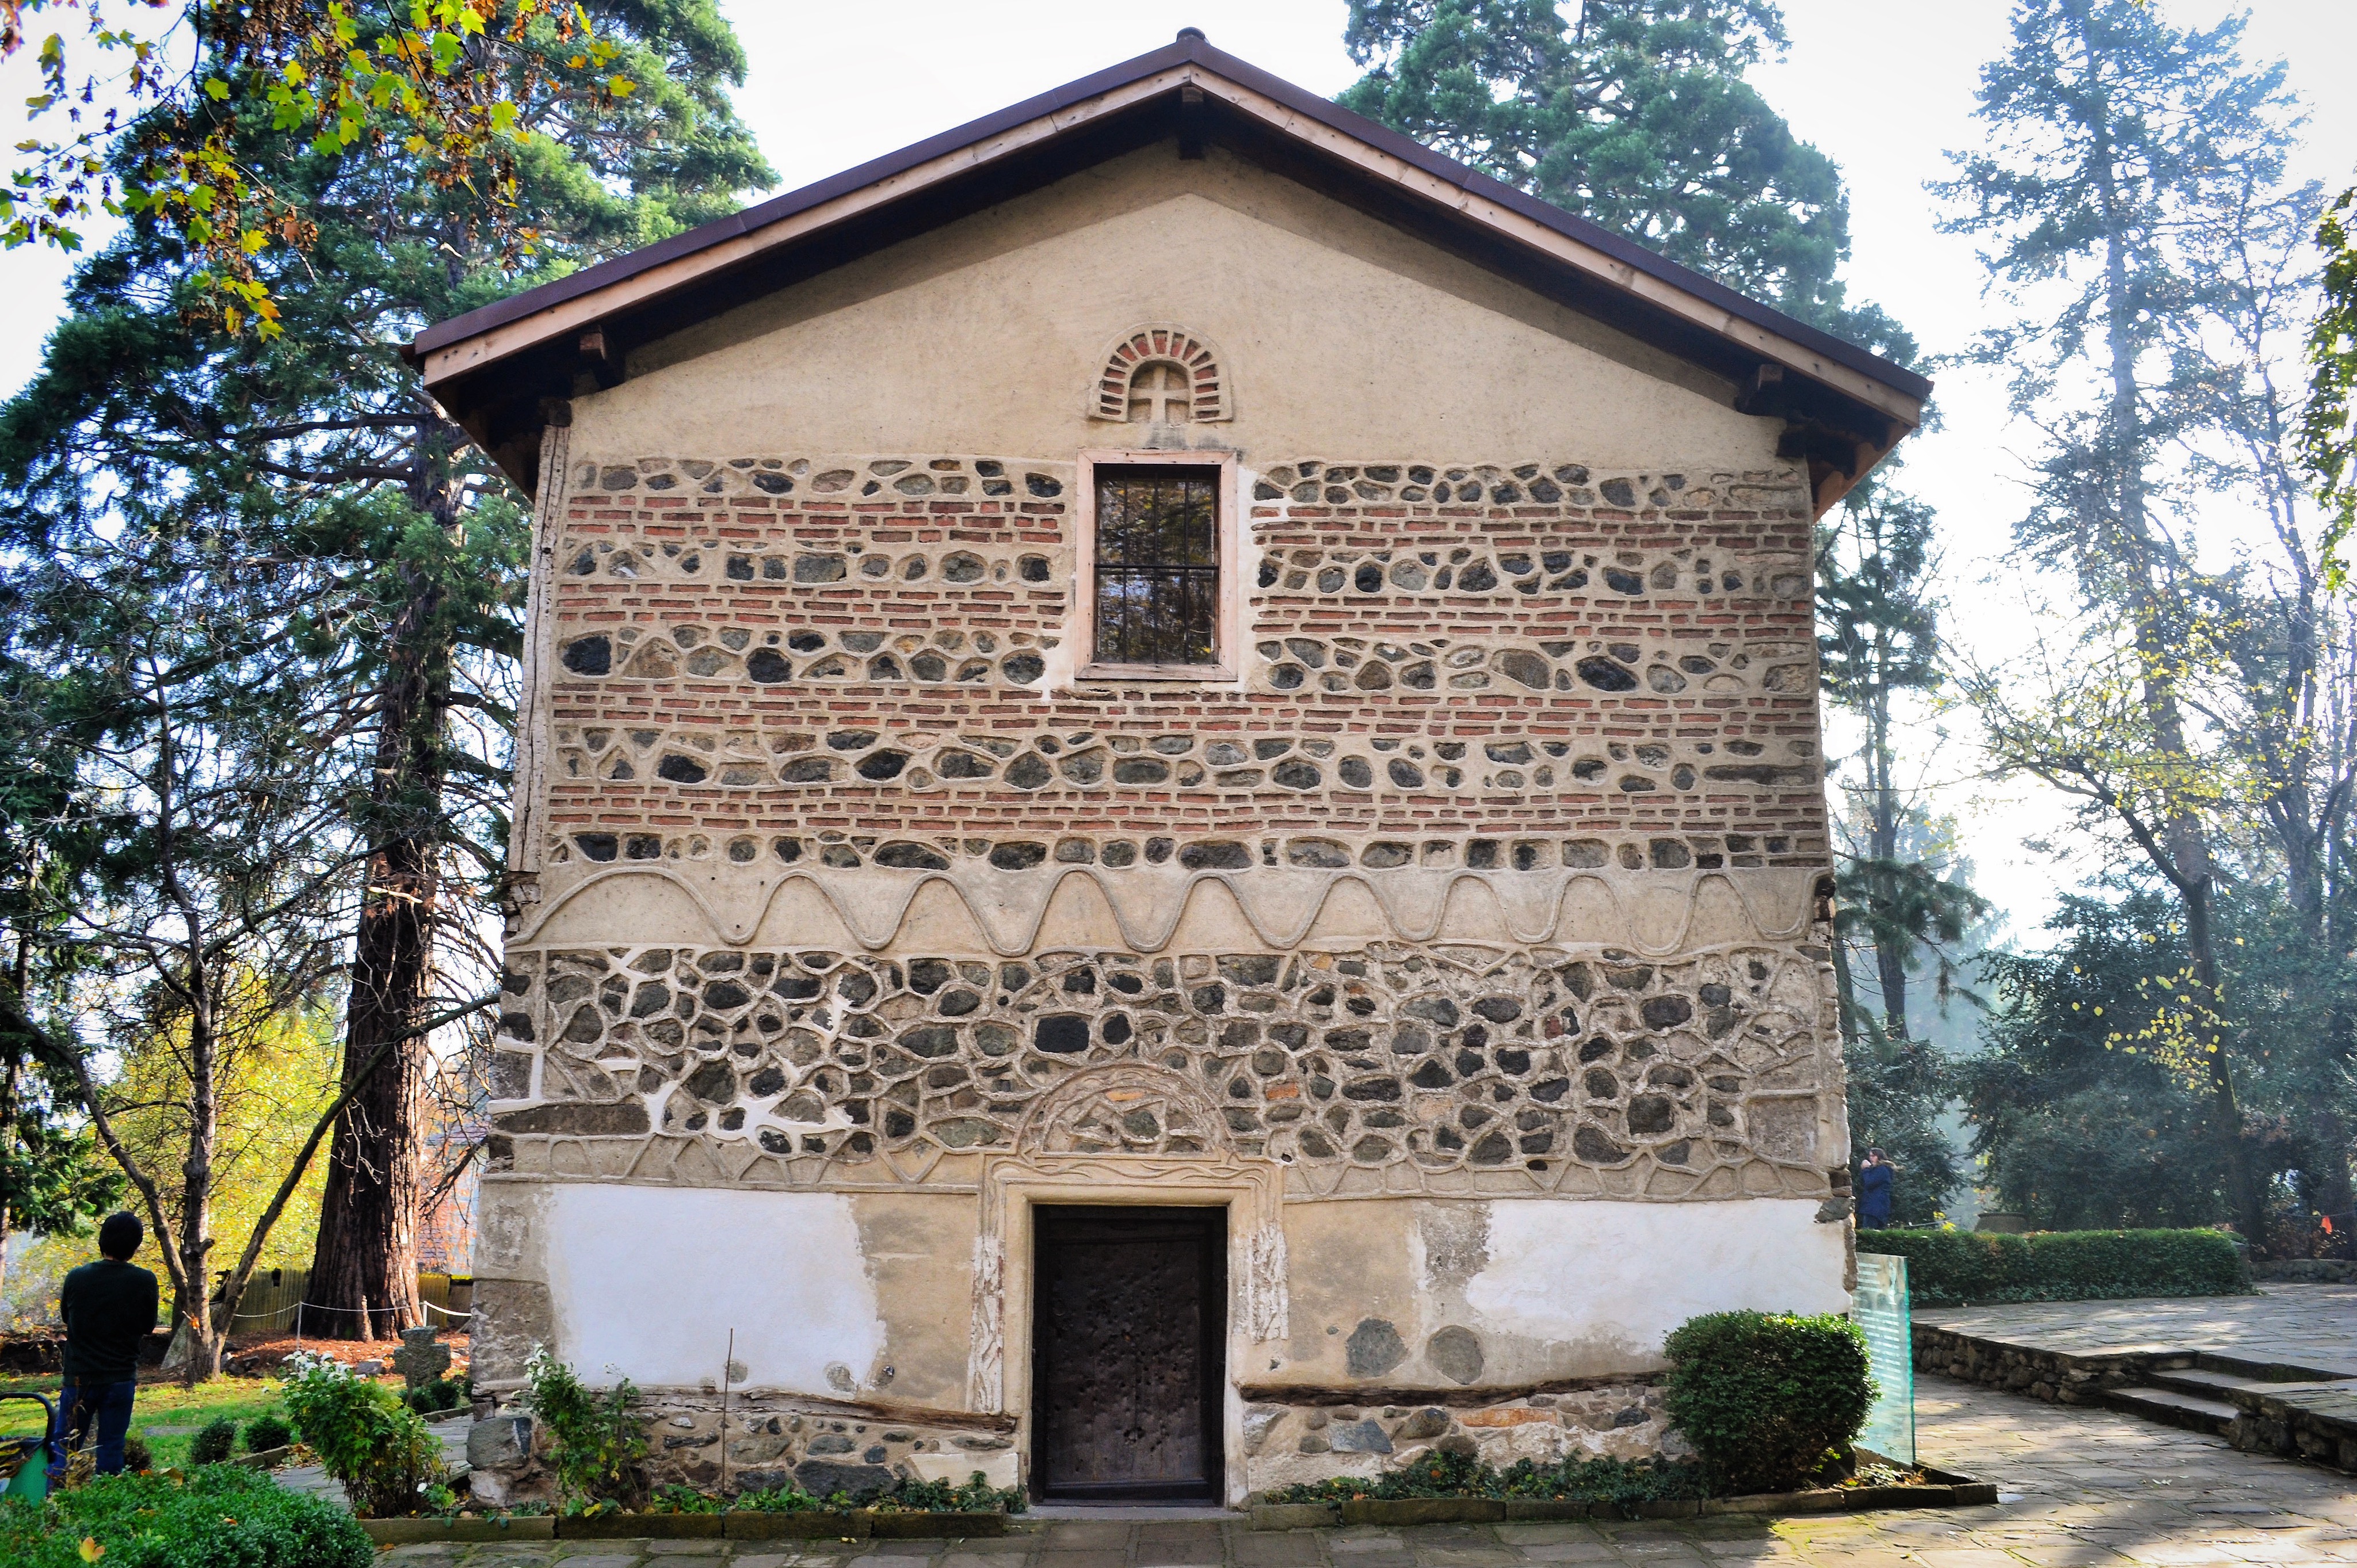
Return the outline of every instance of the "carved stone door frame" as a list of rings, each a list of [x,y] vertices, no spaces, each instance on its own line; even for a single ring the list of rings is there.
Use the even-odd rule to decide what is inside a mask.
[[[1238,1505],[1247,1490],[1237,1380],[1256,1347],[1289,1337],[1286,1251],[1281,1219],[1283,1172],[1273,1163],[1217,1156],[1201,1158],[1103,1154],[995,1155],[985,1164],[980,1185],[981,1216],[975,1249],[968,1402],[974,1411],[1017,1415],[1018,1446],[1028,1477],[1031,1441],[1034,1209],[1041,1205],[1154,1206],[1227,1208],[1226,1385],[1221,1402],[1225,1502]]]

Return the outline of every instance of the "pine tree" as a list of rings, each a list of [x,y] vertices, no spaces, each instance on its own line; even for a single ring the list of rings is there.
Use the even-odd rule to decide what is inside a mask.
[[[1824,698],[1860,722],[1862,745],[1832,776],[1846,807],[1835,816],[1836,907],[1833,947],[1854,1146],[1885,1148],[1902,1171],[1896,1218],[1906,1223],[1928,1223],[1963,1176],[1955,1148],[1938,1122],[1952,1095],[1946,1056],[1915,1029],[1910,1002],[1915,975],[1928,964],[1934,970],[1937,1004],[1944,1010],[1954,989],[1954,947],[1990,908],[1970,886],[1950,834],[1936,827],[1901,772],[1900,735],[1907,700],[1934,697],[1944,683],[1936,603],[1931,594],[1935,520],[1932,508],[1897,489],[1888,474],[1878,473],[1852,490],[1819,529],[1817,559],[1820,672]],[[1861,1003],[1855,971],[1860,951],[1871,957],[1878,1007]]]
[[[397,349],[422,325],[726,212],[771,177],[726,99],[746,62],[712,0],[614,1],[588,7],[602,35],[621,46],[609,69],[643,87],[587,121],[553,96],[521,106],[531,141],[515,166],[515,214],[536,239],[523,271],[472,190],[435,181],[397,141],[328,149],[276,126],[267,103],[247,103],[232,140],[317,227],[307,250],[264,252],[260,279],[278,304],[280,335],[231,334],[198,309],[201,261],[169,225],[142,221],[80,271],[39,377],[0,413],[0,489],[30,514],[86,524],[136,487],[215,521],[236,574],[276,587],[292,630],[276,679],[324,694],[315,767],[341,780],[344,824],[364,875],[354,924],[344,1057],[350,1103],[335,1129],[310,1299],[327,1309],[306,1331],[372,1337],[416,1320],[414,1253],[427,1021],[455,1010],[442,965],[468,922],[450,900],[479,897],[504,858],[506,763],[527,531],[520,500],[429,399]]]
[[[1786,46],[1781,10],[1770,0],[1581,0],[1559,8],[1554,0],[1352,0],[1344,43],[1368,74],[1339,97],[1343,105],[1810,323],[1908,359],[1914,345],[1878,307],[1848,307],[1836,273],[1848,250],[1848,204],[1836,165],[1803,141],[1743,77],[1744,70]]]
[[[2015,531],[2024,562],[2067,570],[2124,674],[2113,746],[2091,746],[2083,725],[2050,723],[2007,693],[1987,691],[1999,757],[2077,795],[2124,834],[2181,900],[2192,991],[2186,1015],[2205,1064],[2239,1225],[2254,1238],[2263,1231],[2262,1197],[2226,1036],[2212,832],[2221,781],[2201,752],[2189,693],[2191,660],[2216,637],[2206,609],[2216,590],[2167,523],[2165,453],[2206,418],[2180,384],[2181,351],[2201,333],[2211,285],[2184,241],[2280,169],[2293,116],[2280,66],[2252,70],[2239,57],[2240,18],[2207,30],[2176,30],[2137,0],[2027,0],[2016,9],[2008,53],[1984,68],[1978,101],[1986,143],[1956,157],[1959,177],[1937,188],[1956,206],[1947,229],[1990,238],[1993,276],[2022,300],[2023,317],[1984,337],[1974,356],[2011,374],[2014,407],[2050,434],[2030,511]]]

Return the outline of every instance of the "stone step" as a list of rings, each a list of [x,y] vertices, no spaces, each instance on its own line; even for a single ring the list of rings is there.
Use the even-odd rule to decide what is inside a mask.
[[[2269,1386],[2266,1380],[2243,1373],[2199,1367],[2188,1367],[2150,1370],[2146,1375],[2146,1383],[2154,1388],[2220,1401],[2232,1404],[2230,1394],[2233,1391]]]
[[[2287,1362],[2267,1361],[2209,1350],[2196,1352],[2188,1365],[2198,1369],[2247,1379],[2255,1383],[2272,1383],[2340,1380],[2349,1378],[2349,1373]]]
[[[2220,1399],[2163,1388],[2140,1386],[2107,1391],[2101,1399],[2110,1408],[2161,1423],[2222,1436],[2240,1412],[2234,1405]]]

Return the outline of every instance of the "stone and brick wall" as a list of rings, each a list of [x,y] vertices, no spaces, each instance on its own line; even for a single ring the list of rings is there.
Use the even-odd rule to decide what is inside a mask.
[[[1273,1162],[1287,1204],[1374,1197],[1810,1200],[1826,1222],[1846,1218],[1841,1093],[1816,884],[1829,866],[1816,706],[1808,496],[1794,472],[1599,472],[1570,460],[1245,464],[1245,642],[1235,680],[1217,685],[1075,679],[1071,464],[1011,456],[572,456],[553,499],[536,824],[516,854],[520,889],[493,1069],[493,1183],[559,1178],[783,1189],[974,1191],[982,1160],[1021,1151]],[[1255,1394],[1242,1439],[1271,1484],[1443,1441],[1500,1453],[1652,1451],[1665,1429],[1642,1372],[1560,1393],[1457,1389],[1463,1410],[1401,1389]],[[678,1473],[694,1474],[717,1424],[682,1405]],[[909,1426],[903,1446],[988,1438]]]
[[[1000,912],[1066,893],[1060,874],[1083,867],[1113,911],[1086,953],[978,918],[984,940],[863,951],[713,950],[710,931],[652,929],[629,950],[516,947],[494,1089],[501,1101],[608,1107],[587,1117],[507,1112],[505,1128],[749,1142],[790,1185],[892,1150],[1002,1148],[1038,1098],[1073,1069],[1126,1058],[1162,1063],[1202,1097],[1207,1125],[1188,1136],[1300,1166],[1523,1171],[1546,1191],[1682,1196],[1824,1190],[1810,1135],[1820,1114],[1822,976],[1789,911],[1737,930],[1675,930],[1668,960],[1619,947],[1581,896],[1693,896],[1700,873],[1820,869],[1826,857],[1815,718],[1806,499],[1792,474],[1596,476],[1578,465],[1281,464],[1252,484],[1248,672],[1239,687],[1146,684],[1056,690],[1047,676],[1069,614],[1071,467],[1041,460],[920,456],[576,462],[559,545],[542,899],[608,865],[777,884],[800,872],[855,912],[885,882]],[[1233,891],[1263,951],[1147,950],[1146,938],[1209,876]],[[1423,922],[1396,902],[1361,923],[1394,940],[1286,953],[1302,908],[1396,886],[1442,891]],[[1448,918],[1466,875],[1489,887],[1505,941],[1462,949],[1480,917]]]

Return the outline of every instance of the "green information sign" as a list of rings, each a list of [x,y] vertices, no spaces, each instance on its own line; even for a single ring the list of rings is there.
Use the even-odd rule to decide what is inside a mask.
[[[1912,1400],[1911,1338],[1906,1261],[1903,1257],[1860,1252],[1857,1257],[1857,1277],[1851,1315],[1863,1332],[1868,1348],[1871,1372],[1879,1391],[1857,1443],[1888,1458],[1912,1466],[1916,1458]]]

